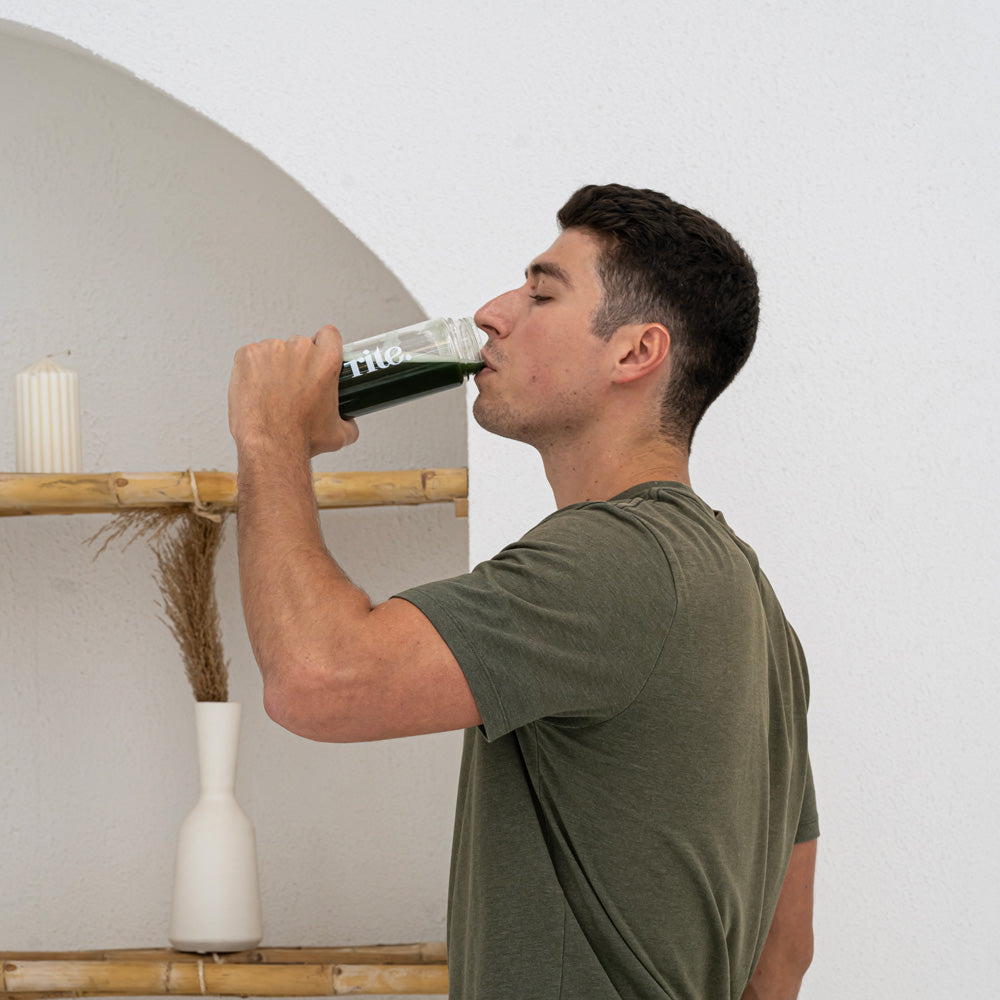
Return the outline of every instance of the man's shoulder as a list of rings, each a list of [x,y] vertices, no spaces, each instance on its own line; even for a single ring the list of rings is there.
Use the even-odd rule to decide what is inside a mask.
[[[640,535],[668,538],[675,535],[691,538],[693,534],[732,536],[731,531],[723,518],[707,504],[687,485],[671,481],[652,481],[638,484],[607,499],[587,500],[560,508],[542,520],[525,538],[531,540],[552,535],[571,536],[578,531],[581,543],[594,532],[633,533],[640,528]]]

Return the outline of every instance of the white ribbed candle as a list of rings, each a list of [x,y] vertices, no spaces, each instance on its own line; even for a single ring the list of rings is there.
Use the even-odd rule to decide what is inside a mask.
[[[77,473],[82,471],[82,456],[78,376],[47,357],[16,374],[16,471],[26,473]]]

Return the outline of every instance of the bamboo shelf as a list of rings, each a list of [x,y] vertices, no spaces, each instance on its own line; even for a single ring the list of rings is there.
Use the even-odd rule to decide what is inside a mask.
[[[102,996],[218,996],[303,997],[386,994],[444,995],[449,991],[445,947],[442,941],[418,944],[386,946],[311,948],[264,948],[224,955],[198,955],[163,949],[135,949],[69,952],[0,952],[0,1000],[45,1000],[49,998]]]
[[[199,504],[230,508],[237,506],[236,474],[211,470],[168,472],[69,474],[38,474],[0,473],[0,517],[50,514],[114,513],[137,508],[153,509],[186,504]],[[322,509],[454,502],[456,516],[468,516],[468,476],[465,468],[367,472],[317,473],[312,476],[318,505]]]
[[[202,956],[165,949],[131,949],[67,952],[0,952],[0,1000],[44,1000],[69,997],[204,996],[317,997],[355,995],[447,995],[449,979],[443,942],[390,946],[265,948],[231,954]],[[211,470],[171,472],[68,474],[0,473],[0,517],[51,514],[118,513],[130,509],[158,509],[181,505],[234,508],[237,500],[236,474]],[[312,475],[317,504],[320,509],[453,502],[456,516],[468,516],[468,480],[466,468],[368,472],[318,473]]]

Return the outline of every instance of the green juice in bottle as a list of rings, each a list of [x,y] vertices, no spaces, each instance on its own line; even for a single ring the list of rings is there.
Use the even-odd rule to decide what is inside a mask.
[[[344,418],[354,418],[411,399],[428,395],[461,384],[484,367],[479,353],[486,338],[471,318],[454,319],[439,318],[345,345],[343,367],[339,380],[339,411]]]

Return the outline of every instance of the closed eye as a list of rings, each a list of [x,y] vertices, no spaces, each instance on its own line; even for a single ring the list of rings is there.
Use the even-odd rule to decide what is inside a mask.
[[[542,295],[534,294],[529,297],[539,303],[551,301],[552,297]]]

